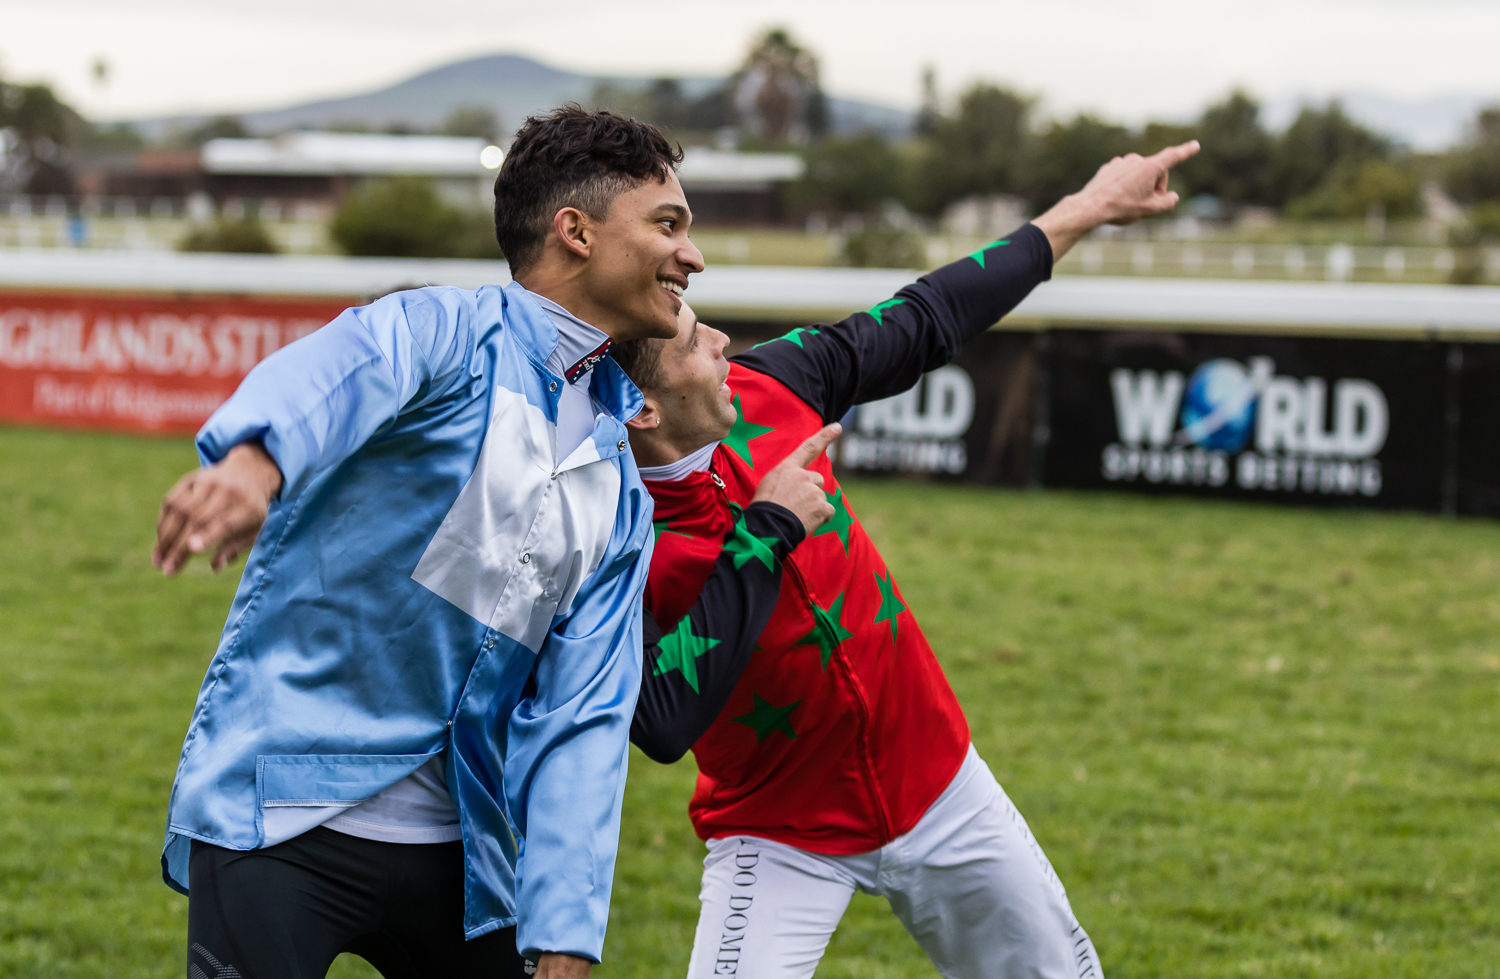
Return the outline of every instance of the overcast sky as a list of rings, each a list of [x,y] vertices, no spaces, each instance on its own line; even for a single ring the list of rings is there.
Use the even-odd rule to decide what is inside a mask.
[[[900,0],[526,0],[360,0],[260,0],[255,4],[199,0],[0,0],[0,78],[49,82],[93,119],[273,108],[309,99],[365,91],[462,57],[515,52],[573,71],[656,75],[726,73],[740,60],[754,33],[781,24],[820,56],[825,90],[840,95],[915,107],[923,65],[934,65],[945,97],[982,78],[1041,95],[1051,114],[1090,109],[1122,122],[1189,116],[1237,84],[1264,98],[1364,90],[1410,100],[1445,94],[1500,96],[1500,0]],[[89,69],[101,57],[111,68],[106,82],[98,83]]]

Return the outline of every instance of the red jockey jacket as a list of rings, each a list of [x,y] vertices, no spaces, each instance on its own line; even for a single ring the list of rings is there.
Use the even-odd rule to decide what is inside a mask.
[[[827,855],[868,852],[909,831],[956,774],[966,754],[970,734],[963,713],[923,633],[825,456],[814,463],[836,515],[800,543],[747,524],[745,514],[761,478],[803,441],[859,403],[901,392],[955,355],[966,338],[984,331],[1050,275],[1051,251],[1044,234],[1031,225],[908,286],[891,299],[834,325],[806,327],[732,358],[728,380],[738,418],[707,469],[678,480],[644,480],[655,501],[656,543],[645,593],[647,611],[666,638],[648,649],[642,703],[637,718],[637,742],[644,729],[694,723],[692,747],[700,772],[689,812],[700,838],[752,834]],[[705,681],[714,657],[746,644],[744,637],[712,634],[698,607],[710,599],[710,577],[779,561],[782,571],[773,611],[742,659],[713,685]]]

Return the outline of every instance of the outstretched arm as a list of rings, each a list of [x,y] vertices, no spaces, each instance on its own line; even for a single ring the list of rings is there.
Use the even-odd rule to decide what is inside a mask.
[[[1085,235],[1103,224],[1129,224],[1141,219],[1170,211],[1176,205],[1179,195],[1168,189],[1170,169],[1199,152],[1199,143],[1195,140],[1164,149],[1146,158],[1134,153],[1107,162],[1080,191],[1066,197],[1033,222],[1045,233],[1051,246],[1055,263]]]
[[[856,313],[836,324],[805,327],[734,357],[735,361],[777,379],[829,420],[840,418],[851,406],[906,391],[926,372],[953,360],[968,338],[983,332],[1017,306],[1035,286],[1050,277],[1053,264],[1087,232],[1105,223],[1127,223],[1172,209],[1178,196],[1166,189],[1169,168],[1197,152],[1197,142],[1189,142],[1148,157],[1133,155],[1108,162],[1080,191],[1064,199],[1031,224],[925,276],[865,312]]]
[[[275,497],[297,494],[313,476],[341,462],[410,407],[440,397],[468,381],[476,315],[466,294],[453,290],[413,290],[390,294],[365,307],[346,310],[326,326],[270,355],[248,374],[233,396],[214,412],[197,436],[197,447],[204,466],[184,476],[165,497],[159,516],[153,562],[167,575],[175,574],[193,554],[208,552],[217,571],[251,546]]]

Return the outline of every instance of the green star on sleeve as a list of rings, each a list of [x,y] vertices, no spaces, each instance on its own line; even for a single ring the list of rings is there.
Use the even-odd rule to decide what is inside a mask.
[[[804,348],[803,339],[804,335],[811,336],[816,335],[820,332],[817,328],[799,327],[790,331],[786,334],[778,339],[785,340],[793,343],[800,348]]]
[[[731,403],[736,411],[736,422],[722,443],[733,451],[748,465],[754,468],[750,442],[773,431],[773,427],[756,425],[747,421],[744,416],[740,395],[735,395]]]
[[[739,570],[751,560],[758,560],[764,565],[767,571],[774,571],[776,558],[774,546],[782,540],[777,537],[758,537],[749,530],[741,516],[733,526],[733,534],[724,546],[724,552],[732,555],[734,569]]]
[[[803,337],[817,335],[821,330],[809,327],[798,327],[779,337],[757,344],[756,347],[764,346],[779,341],[788,341],[804,349]]]
[[[986,253],[991,250],[1008,245],[1009,243],[1008,239],[1001,239],[983,247],[970,254],[968,257],[976,261],[982,269],[986,267]]]
[[[654,675],[661,676],[675,669],[680,671],[686,681],[696,694],[701,692],[696,667],[696,659],[720,644],[721,640],[692,634],[690,618],[685,616],[672,633],[663,637],[658,646],[660,652],[654,665]]]
[[[852,516],[848,510],[843,490],[840,486],[832,493],[824,492],[835,511],[833,516],[811,535],[815,537],[830,533],[837,535],[847,556],[849,549],[850,529],[853,522]]]
[[[889,621],[893,643],[897,639],[898,627],[897,616],[907,608],[896,594],[888,569],[884,579],[878,571],[874,573],[881,596],[881,603],[874,620],[876,624],[885,621]]]
[[[753,710],[730,720],[747,725],[755,731],[757,736],[757,743],[761,743],[773,732],[780,731],[794,740],[797,736],[789,721],[789,716],[801,702],[801,699],[783,707],[775,707],[756,693],[752,693],[753,703]]]
[[[868,313],[879,325],[883,325],[883,314],[886,310],[905,303],[907,301],[902,298],[894,298],[878,304],[870,309]]]
[[[803,645],[815,645],[820,649],[822,669],[826,670],[833,651],[843,640],[851,638],[853,634],[842,626],[841,618],[844,595],[842,592],[827,610],[819,606],[814,602],[810,602],[810,608],[814,621],[812,630],[792,645],[798,646]]]

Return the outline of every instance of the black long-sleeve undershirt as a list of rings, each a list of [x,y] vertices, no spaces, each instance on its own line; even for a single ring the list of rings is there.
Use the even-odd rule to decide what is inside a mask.
[[[802,328],[734,356],[734,362],[773,377],[818,411],[826,423],[839,420],[852,406],[905,392],[926,373],[953,360],[966,340],[985,331],[1018,305],[1035,286],[1051,277],[1052,248],[1043,231],[1028,223],[1001,240],[927,274],[868,311],[856,313],[834,324],[819,324]]]
[[[631,729],[631,738],[651,759],[668,764],[682,757],[722,711],[779,599],[783,559],[804,539],[805,530],[799,518],[778,503],[752,502],[734,523],[697,602],[669,633],[664,632],[648,609],[643,620],[644,665],[641,689]]]

